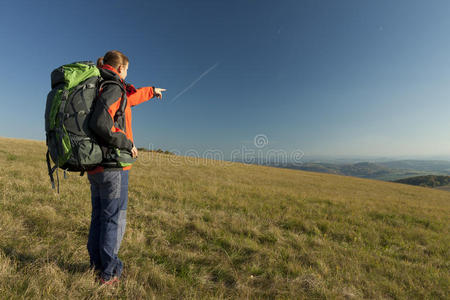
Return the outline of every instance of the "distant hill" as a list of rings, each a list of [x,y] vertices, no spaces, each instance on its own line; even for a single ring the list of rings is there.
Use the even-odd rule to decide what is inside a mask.
[[[341,164],[321,163],[305,163],[301,165],[297,166],[292,166],[288,168],[298,169],[308,171],[327,173],[359,177],[369,178],[373,178],[386,175],[391,173],[391,169],[378,164],[366,162],[359,162],[361,163],[349,164]]]
[[[393,182],[401,183],[418,186],[431,187],[433,188],[438,187],[446,186],[450,185],[450,176],[428,175],[426,176],[418,176],[396,180]]]
[[[393,161],[376,163],[368,162],[361,162],[344,164],[324,162],[308,162],[300,164],[287,164],[283,165],[269,164],[269,165],[278,167],[301,170],[357,177],[389,181],[392,181],[409,177],[431,175],[450,175],[450,162],[448,161],[399,160],[401,161]]]
[[[148,149],[144,147],[137,148],[138,151],[143,152],[152,152],[156,153],[167,154],[174,155],[174,153],[167,150],[163,150],[159,148],[157,150],[149,149]]]
[[[379,164],[386,167],[393,169],[412,170],[426,172],[441,173],[437,175],[450,175],[450,161],[440,160],[399,160],[397,161],[380,162]]]

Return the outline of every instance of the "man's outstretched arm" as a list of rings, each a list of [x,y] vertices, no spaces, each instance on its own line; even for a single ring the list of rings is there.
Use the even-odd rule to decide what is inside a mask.
[[[154,97],[162,98],[162,92],[167,91],[164,89],[152,87],[145,87],[137,89],[131,86],[131,87],[126,90],[130,91],[127,94],[127,100],[132,107],[140,104],[153,98]]]

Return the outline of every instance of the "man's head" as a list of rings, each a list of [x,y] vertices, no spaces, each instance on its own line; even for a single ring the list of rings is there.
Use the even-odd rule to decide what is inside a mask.
[[[122,79],[126,79],[129,62],[129,60],[122,52],[115,50],[111,50],[113,51],[109,51],[103,56],[105,57],[100,57],[97,61],[97,67],[101,67],[105,64],[107,64],[113,67],[118,71],[119,75]]]

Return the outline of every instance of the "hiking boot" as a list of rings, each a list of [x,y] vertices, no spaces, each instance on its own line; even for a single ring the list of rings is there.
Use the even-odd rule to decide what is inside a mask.
[[[106,280],[100,277],[100,281],[101,285],[113,285],[119,283],[119,278],[114,276],[115,277],[112,277],[108,280]]]

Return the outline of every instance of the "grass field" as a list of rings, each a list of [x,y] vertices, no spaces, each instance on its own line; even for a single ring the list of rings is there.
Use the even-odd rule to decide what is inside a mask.
[[[61,192],[59,196],[51,189],[45,165],[45,146],[43,142],[0,138],[0,191],[0,299],[102,299],[106,298],[135,299],[336,299],[448,299],[450,275],[450,237],[449,232],[450,192],[399,184],[340,176],[151,153],[141,153],[138,161],[130,172],[130,181],[127,231],[119,254],[125,264],[124,277],[117,287],[100,287],[89,267],[86,246],[90,217],[90,193],[87,178],[72,174],[65,180],[61,180]]]

